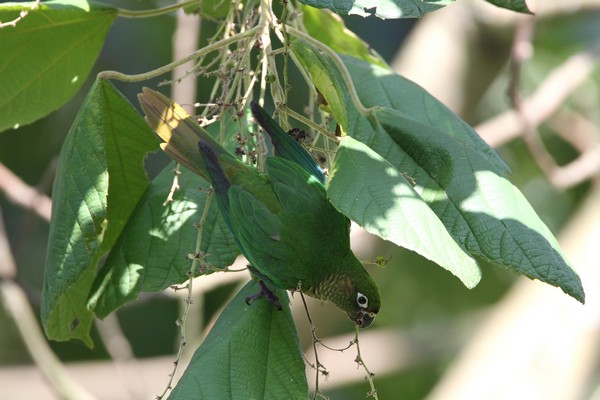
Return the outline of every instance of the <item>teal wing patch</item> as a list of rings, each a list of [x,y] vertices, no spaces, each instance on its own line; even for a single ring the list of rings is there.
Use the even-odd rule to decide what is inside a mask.
[[[296,164],[279,157],[269,157],[266,162],[266,170],[272,183],[275,192],[283,208],[289,212],[299,212],[303,210],[309,209],[313,211],[318,211],[328,204],[324,186],[312,175]]]
[[[315,177],[293,162],[277,157],[271,157],[266,160],[266,170],[276,194],[284,211],[280,218],[286,224],[281,227],[282,237],[286,240],[290,240],[298,249],[298,254],[305,255],[305,261],[310,258],[328,257],[334,254],[344,255],[349,249],[349,220],[332,205],[327,198],[325,188]],[[298,226],[302,226],[302,238],[298,234]],[[310,249],[310,254],[305,254],[301,246],[305,249]]]
[[[283,130],[258,104],[251,102],[251,109],[256,120],[259,124],[269,136],[274,147],[276,156],[281,157],[294,162],[306,171],[317,178],[321,183],[325,183],[325,177],[324,172],[307,150]]]

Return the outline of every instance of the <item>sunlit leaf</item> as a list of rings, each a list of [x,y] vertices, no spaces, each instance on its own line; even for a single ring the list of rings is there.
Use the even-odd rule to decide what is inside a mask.
[[[201,220],[207,198],[206,190],[211,186],[206,181],[184,168],[178,173],[178,181],[180,188],[173,196],[173,202],[165,205],[174,178],[173,163],[153,180],[128,222],[119,239],[111,251],[95,283],[89,306],[101,318],[130,301],[137,299],[140,293],[160,291],[174,284],[182,283],[189,278],[191,261],[185,255],[195,253],[198,234],[197,225]],[[233,263],[239,251],[218,209],[216,200],[213,199],[202,226],[203,231],[201,249],[205,262],[216,268],[225,268]]]
[[[114,244],[148,185],[148,181],[143,167],[143,160],[148,151],[155,150],[158,146],[145,122],[127,100],[107,81],[96,81],[88,93],[63,145],[52,194],[53,206],[42,300],[42,321],[49,338],[57,340],[79,339],[91,346],[89,330],[93,315],[85,306],[95,275],[99,260]]]
[[[370,232],[403,247],[414,251],[433,261],[452,272],[469,288],[475,287],[481,278],[481,272],[478,265],[450,235],[440,220],[427,204],[417,193],[409,181],[411,178],[364,144],[349,137],[342,139],[334,165],[329,175],[328,192],[331,201],[349,217]]]
[[[64,105],[79,89],[86,79],[101,50],[106,34],[116,16],[116,10],[107,6],[93,5],[84,0],[60,0],[43,2],[39,8],[31,12],[13,28],[9,27],[0,30],[0,47],[2,54],[0,61],[0,131],[28,124],[46,115]],[[0,5],[0,21],[6,22],[17,17],[22,10],[28,10],[34,2],[26,3],[7,3]]]

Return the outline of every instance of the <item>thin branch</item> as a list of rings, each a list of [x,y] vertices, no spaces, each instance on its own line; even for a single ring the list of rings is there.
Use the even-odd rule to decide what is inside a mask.
[[[296,112],[291,109],[287,108],[286,111],[291,117],[311,128],[324,136],[328,139],[338,143],[340,139],[333,134],[322,127],[313,121]]]
[[[128,82],[136,82],[154,78],[169,72],[175,68],[191,60],[195,59],[226,46],[252,36],[259,31],[260,25],[258,25],[249,30],[219,41],[206,46],[183,58],[175,61],[162,67],[156,69],[145,73],[130,75],[115,71],[102,71],[96,76],[100,79],[113,79]]]
[[[2,29],[11,26],[15,28],[17,24],[18,23],[26,17],[29,13],[31,11],[38,9],[41,3],[41,0],[37,0],[30,6],[29,10],[22,10],[17,18],[5,23],[0,22],[0,29]]]
[[[93,396],[77,382],[70,377],[65,368],[58,358],[51,350],[38,324],[36,316],[23,289],[14,280],[16,273],[16,265],[8,241],[2,215],[0,209],[0,297],[8,314],[12,318],[31,357],[46,377],[60,397],[64,399],[83,400],[94,400]]]
[[[320,339],[316,335],[316,327],[313,321],[306,302],[304,295],[300,291],[300,296],[302,300],[309,324],[311,332],[312,344],[314,353],[315,361],[314,365],[309,363],[311,367],[315,369],[315,391],[312,399],[315,400],[318,398],[316,397],[327,398],[319,391],[319,381],[320,373],[326,376],[328,375],[327,369],[320,363],[318,355],[317,347],[317,343],[320,343]]]
[[[186,2],[178,3],[156,9],[144,10],[131,10],[121,9],[117,8],[117,15],[124,18],[145,18],[154,17],[166,14],[181,9],[190,5],[196,4],[200,5],[202,3],[198,0],[191,0]]]
[[[203,263],[201,248],[203,228],[204,223],[208,215],[213,192],[209,191],[206,197],[205,206],[201,218],[197,225],[198,233],[197,237],[196,250],[197,257],[194,257],[189,270],[187,274],[189,278],[186,289],[187,289],[187,296],[185,300],[184,309],[181,317],[176,322],[176,323],[180,330],[180,342],[172,372],[170,373],[168,382],[162,393],[156,397],[159,399],[163,399],[169,391],[173,389],[172,385],[179,365],[182,359],[183,353],[187,343],[185,334],[187,318],[190,308],[193,303],[192,297],[193,289],[193,279],[198,269],[199,264]]]
[[[530,114],[524,110],[520,93],[521,85],[521,73],[523,64],[531,57],[533,50],[531,42],[535,26],[535,19],[531,17],[524,19],[518,24],[513,43],[511,53],[511,60],[510,64],[511,78],[508,90],[510,99],[513,107],[516,112],[521,124],[523,132],[522,136],[532,155],[535,161],[547,177],[551,176],[557,168],[557,164],[545,147],[537,131],[536,126],[531,121]]]
[[[565,99],[572,93],[589,77],[596,67],[600,58],[600,39],[584,50],[572,56],[548,74],[547,78],[540,84],[532,96],[522,101],[522,108],[527,115],[530,123],[535,127],[540,125],[553,115],[564,103]],[[515,110],[510,110],[480,124],[475,129],[484,140],[493,147],[498,147],[522,134],[523,127]]]
[[[369,370],[364,361],[361,354],[359,340],[359,332],[360,328],[357,324],[355,327],[355,337],[354,342],[356,345],[357,353],[356,360],[355,360],[358,365],[363,367],[367,375],[366,377],[370,385],[371,390],[368,393],[368,397],[372,397],[376,400],[378,399],[377,391],[375,387],[373,378],[375,375]]]
[[[4,193],[9,201],[33,212],[41,218],[50,222],[52,205],[49,197],[28,185],[4,165],[0,163],[0,192]]]
[[[181,164],[177,163],[174,168],[173,171],[174,175],[171,188],[168,195],[166,200],[164,201],[162,205],[166,206],[174,201],[174,194],[180,189],[179,180],[179,176],[181,173],[179,169],[180,165]]]

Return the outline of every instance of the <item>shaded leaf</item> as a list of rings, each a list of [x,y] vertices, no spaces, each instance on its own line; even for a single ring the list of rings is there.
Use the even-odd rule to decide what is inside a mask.
[[[87,77],[100,52],[107,32],[116,16],[116,10],[106,6],[92,5],[85,0],[44,1],[38,9],[31,12],[13,28],[0,29],[0,45],[3,55],[0,59],[0,131],[28,124],[46,115],[62,106],[77,92]],[[18,16],[21,10],[28,10],[33,2],[27,3],[10,3],[0,6],[0,21],[11,20]]]
[[[566,293],[583,303],[585,297],[580,279],[564,258],[557,241],[518,189],[505,178],[494,172],[486,158],[469,146],[445,135],[440,131],[408,118],[394,110],[382,108],[373,112],[372,118],[379,127],[375,129],[381,141],[392,140],[393,152],[387,152],[387,159],[401,171],[406,171],[416,182],[416,191],[438,216],[454,239],[471,254],[518,273],[559,287]]]
[[[283,307],[283,311],[278,311],[264,299],[258,299],[249,306],[243,301],[246,297],[257,293],[260,289],[256,282],[251,281],[240,291],[223,312],[200,347],[195,353],[190,363],[169,398],[176,399],[307,399],[308,393],[304,364],[294,323],[289,308],[286,292],[281,290],[276,291]]]
[[[374,16],[384,19],[411,18],[420,18],[426,13],[432,12],[447,5],[451,4],[454,0],[366,0],[355,0],[349,13],[365,17]]]
[[[490,148],[471,127],[439,101],[418,85],[388,69],[348,56],[341,56],[347,68],[362,103],[365,107],[385,106],[399,111],[410,117],[433,127],[439,128],[441,132],[461,140],[485,156],[495,170],[504,176],[511,171],[494,149]],[[368,141],[372,131],[370,124],[352,105],[341,77],[334,63],[328,57],[306,41],[296,40],[293,47],[294,52],[313,78],[313,82],[319,92],[324,96],[328,103],[327,109],[335,116],[343,131],[363,142]]]
[[[63,145],[53,189],[53,206],[42,299],[42,321],[49,338],[57,340],[79,339],[91,346],[91,340],[88,334],[93,314],[85,306],[99,260],[112,247],[149,183],[142,164],[147,151],[155,150],[158,146],[145,122],[127,100],[108,82],[99,80],[95,82],[87,95]]]
[[[178,176],[180,188],[174,195],[172,204],[163,205],[169,193],[174,176],[174,162],[153,180],[129,220],[118,241],[114,246],[96,280],[88,306],[101,318],[137,297],[142,292],[160,291],[172,285],[187,281],[191,262],[185,255],[195,253],[198,232],[196,225],[201,219],[207,198],[206,189],[211,186],[204,180],[183,167]],[[201,248],[205,261],[217,268],[223,268],[232,264],[239,251],[217,207],[217,202],[213,200],[210,205],[210,209],[204,222]]]
[[[172,285],[181,283],[189,278],[191,262],[186,255],[195,253],[198,234],[196,226],[201,220],[207,198],[206,191],[210,186],[208,182],[185,168],[181,168],[178,176],[179,190],[174,194],[172,204],[163,205],[170,191],[174,177],[174,163],[160,173],[151,183],[132,216],[118,241],[108,256],[105,264],[95,281],[88,305],[101,318],[130,301],[137,299],[140,293],[160,291]],[[205,261],[213,267],[221,269],[231,265],[240,252],[217,207],[217,201],[213,199],[203,224],[201,250]],[[240,118],[226,115],[218,122],[207,127],[207,131],[216,139],[232,151],[239,145],[236,135],[247,131],[251,114],[249,110]],[[193,142],[190,152],[198,152],[197,148]]]
[[[465,122],[438,100],[417,84],[391,71],[352,57],[341,56],[348,69],[363,104],[367,107],[381,106],[388,107],[402,113],[406,116],[430,126],[435,127],[439,132],[456,138],[484,156],[498,174],[505,175],[510,174],[510,169],[494,150]],[[364,117],[355,112],[353,112],[354,119],[350,121],[349,133],[361,141],[366,141],[369,130],[363,131],[360,126],[366,122]]]

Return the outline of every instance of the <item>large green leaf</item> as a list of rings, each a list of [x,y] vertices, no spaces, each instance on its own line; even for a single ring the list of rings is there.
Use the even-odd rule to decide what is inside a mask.
[[[414,189],[400,170],[364,144],[350,137],[345,137],[341,141],[333,167],[330,171],[327,190],[331,201],[349,217],[356,221],[368,231],[403,247],[414,251],[430,259],[454,274],[469,288],[475,287],[482,276],[478,265],[457,243],[448,232],[441,221]]]
[[[277,294],[283,307],[283,311],[278,311],[264,299],[255,300],[249,307],[243,299],[261,290],[255,282],[249,282],[238,294],[223,312],[198,350],[169,398],[173,399],[262,399],[307,399],[308,393],[304,364],[294,323],[289,308],[286,291],[277,290]]]
[[[198,233],[196,225],[200,222],[207,198],[206,191],[211,185],[185,168],[181,168],[178,177],[179,190],[174,194],[172,203],[164,205],[172,185],[174,164],[170,164],[151,183],[112,250],[94,283],[88,306],[99,317],[103,318],[111,312],[138,297],[141,292],[161,291],[171,285],[180,283],[188,279],[191,262],[186,256],[195,252]],[[217,207],[217,202],[213,199],[203,224],[201,250],[206,262],[216,268],[223,268],[232,264],[239,252],[238,248]],[[234,119],[226,115],[217,123],[210,125],[206,130],[232,152],[241,144],[235,138],[238,133],[248,131],[251,115],[249,108],[243,117]],[[208,274],[214,270],[204,271]]]
[[[415,180],[415,190],[442,222],[446,229],[464,251],[514,271],[559,287],[578,300],[583,301],[584,295],[580,280],[561,254],[555,239],[518,190],[503,177],[509,170],[493,150],[477,137],[473,130],[419,87],[374,65],[349,57],[344,59],[363,105],[373,108],[369,118],[358,113],[346,96],[339,96],[343,91],[341,76],[325,53],[321,53],[303,41],[296,41],[293,49],[312,77],[315,85],[325,98],[328,108],[336,118],[340,109],[340,124],[348,123],[348,134],[368,146],[394,168],[393,174],[401,173]],[[358,217],[354,208],[366,207],[370,204],[366,200],[360,204],[342,201],[342,197],[363,196],[375,179],[390,174],[390,169],[383,163],[365,179],[359,180],[342,196],[338,190],[349,183],[346,179],[338,185],[334,180],[346,175],[336,172],[347,168],[354,172],[358,167],[346,157],[336,161],[335,172],[329,183],[329,192],[335,206],[362,225],[369,226],[371,231],[383,237],[389,237],[389,231],[377,227],[401,226],[418,223],[426,225],[415,231],[422,231],[430,228],[428,220],[408,220],[403,213],[395,212],[393,203],[378,197],[379,204],[390,204],[389,209],[381,215],[382,220],[373,225],[368,216]],[[431,260],[435,246],[423,247],[418,241],[410,247]],[[446,259],[441,265],[447,269],[456,272]],[[397,245],[406,245],[392,239]]]
[[[105,6],[93,6],[84,0],[58,0],[43,2],[39,9],[32,11],[14,27],[0,29],[0,47],[2,54],[0,61],[0,131],[28,124],[59,108],[77,92],[87,77],[101,50],[106,34],[116,15],[116,10]],[[0,20],[4,22],[14,19],[23,10],[28,10],[34,2],[27,3],[9,3],[0,5]]]
[[[387,160],[401,171],[405,171],[415,180],[417,192],[438,216],[454,239],[471,254],[524,275],[559,287],[566,293],[583,303],[585,297],[580,279],[576,273],[566,261],[555,238],[517,188],[504,177],[497,174],[484,156],[463,143],[445,135],[436,129],[413,120],[392,109],[382,108],[374,111],[371,117],[381,141],[395,148],[392,153],[385,151]]]
[[[339,14],[355,14],[365,17],[372,16],[376,16],[382,19],[411,18],[419,18],[425,13],[434,11],[446,5],[450,4],[453,0],[332,0],[299,0],[304,4],[318,8],[327,8]]]
[[[210,185],[201,178],[183,167],[178,176],[180,188],[175,194],[172,202],[167,207],[163,204],[169,193],[173,176],[174,163],[173,163],[153,180],[129,221],[120,238],[111,251],[96,281],[89,305],[99,317],[103,318],[117,308],[138,297],[141,292],[160,291],[171,285],[188,280],[191,261],[184,256],[195,252],[198,231],[195,226],[201,219],[207,197],[206,190]],[[211,201],[210,208],[202,227],[203,231],[201,248],[205,261],[217,268],[223,268],[232,264],[239,251],[218,209],[216,201]]]
[[[95,276],[98,261],[114,244],[149,183],[143,167],[143,160],[147,152],[157,148],[158,144],[145,122],[131,105],[108,81],[96,81],[85,99],[61,150],[60,160],[53,189],[53,206],[42,299],[42,321],[49,338],[58,340],[79,339],[91,346],[89,330],[93,314],[85,306]]]

